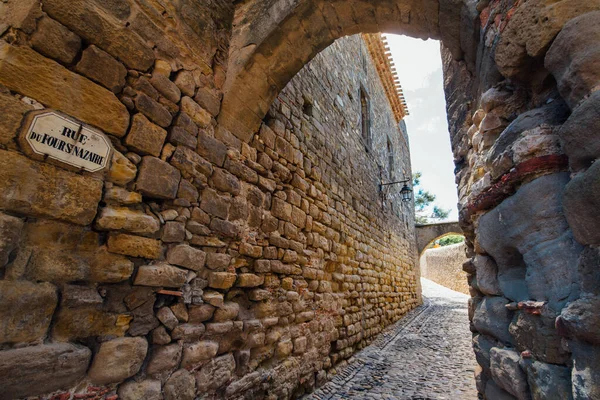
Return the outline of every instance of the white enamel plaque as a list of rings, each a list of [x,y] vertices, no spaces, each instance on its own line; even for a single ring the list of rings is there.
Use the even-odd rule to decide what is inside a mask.
[[[96,172],[102,170],[108,165],[112,147],[109,140],[101,132],[55,112],[43,112],[33,117],[28,128],[25,132],[25,140],[29,145],[34,153],[53,159],[77,168],[83,169],[90,172]]]

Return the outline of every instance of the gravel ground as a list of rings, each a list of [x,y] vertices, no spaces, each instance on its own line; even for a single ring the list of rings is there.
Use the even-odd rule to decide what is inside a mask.
[[[465,400],[477,399],[474,378],[475,359],[472,349],[467,310],[467,295],[453,291],[426,279],[422,279],[423,298],[424,304],[390,327],[372,344],[355,355],[348,366],[340,371],[332,380],[306,398],[311,400],[356,399],[397,399],[426,400],[430,399]]]

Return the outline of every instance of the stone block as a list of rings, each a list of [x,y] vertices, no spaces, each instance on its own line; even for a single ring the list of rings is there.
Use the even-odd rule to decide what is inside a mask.
[[[184,244],[182,244],[171,248],[167,253],[167,261],[172,264],[196,271],[201,271],[205,265],[206,257],[206,253],[203,251]]]
[[[187,114],[200,128],[206,128],[210,125],[211,121],[211,116],[209,112],[208,112],[188,96],[184,96],[181,100],[181,110]]]
[[[202,304],[200,305],[194,305],[189,308],[189,317],[188,321],[191,323],[198,323],[207,321],[211,319],[214,313],[215,309],[214,305],[206,304]],[[221,304],[223,301],[222,294],[221,296]]]
[[[157,232],[160,228],[160,223],[157,218],[139,211],[123,207],[117,207],[107,206],[102,209],[96,223],[96,228],[103,230],[121,230],[136,234],[149,235]]]
[[[150,259],[156,259],[160,257],[162,253],[162,246],[160,241],[133,235],[110,233],[108,241],[108,248],[109,252],[119,254],[135,257],[138,257]]]
[[[45,163],[33,161],[23,156],[13,152],[0,150],[0,209],[36,217],[46,217],[74,223],[80,225],[89,225],[96,215],[97,208],[102,196],[102,181],[90,176],[84,176],[69,172]]]
[[[43,4],[43,10],[56,20],[67,26],[71,30],[87,41],[103,49],[113,56],[123,61],[129,68],[144,71],[148,70],[154,63],[154,54],[141,37],[128,28],[122,23],[118,23],[113,17],[97,8],[97,3],[84,0],[51,0]]]
[[[512,312],[506,309],[505,305],[509,303],[508,299],[501,297],[485,297],[476,308],[473,323],[476,329],[480,332],[493,337],[505,343],[511,343],[513,339],[510,335],[509,328],[512,318]]]
[[[477,362],[483,369],[486,374],[490,374],[490,352],[491,348],[498,346],[498,341],[491,337],[481,334],[479,334],[473,338],[473,348]]]
[[[31,106],[8,94],[0,93],[0,107],[3,111],[3,117],[0,121],[0,144],[5,146],[10,149],[16,149],[16,144],[15,140],[23,118],[27,112],[33,109]]]
[[[265,374],[261,371],[254,371],[256,372],[249,373],[245,375],[240,379],[230,384],[227,388],[225,392],[225,396],[230,398],[247,391],[260,385],[265,379]],[[239,364],[237,357],[235,361]]]
[[[230,264],[231,260],[231,256],[227,254],[221,253],[211,253],[213,252],[207,254],[206,261],[206,265],[208,269],[215,270],[223,270],[227,268]]]
[[[274,197],[272,201],[271,214],[277,218],[290,222],[292,214],[292,205],[276,197]]]
[[[293,353],[296,355],[302,354],[306,352],[307,348],[308,341],[306,336],[302,336],[297,338],[293,340],[293,346],[294,348]]]
[[[261,176],[259,178],[258,173],[241,162],[236,161],[231,159],[226,159],[225,168],[233,174],[242,180],[254,184],[259,183],[259,186],[267,191],[272,186],[274,190],[276,184],[275,181]]]
[[[137,167],[126,157],[118,151],[114,150],[111,165],[107,177],[108,181],[112,182],[119,185],[125,185],[131,181],[136,177],[137,173]]]
[[[262,285],[264,282],[264,276],[254,275],[256,274],[245,273],[243,273],[238,275],[238,280],[237,278],[236,286],[241,287],[256,287]]]
[[[18,248],[18,243],[24,224],[23,220],[0,212],[0,268],[6,265],[16,249]]]
[[[170,265],[165,263],[156,263],[158,264],[141,266],[138,270],[138,272],[134,280],[134,285],[138,285],[156,287],[163,287],[180,288],[186,283],[187,277],[187,271]]]
[[[127,258],[108,253],[106,247],[101,247],[93,251],[78,249],[74,251],[66,248],[59,247],[55,248],[39,248],[33,251],[24,275],[30,280],[45,281],[59,283],[82,281],[98,283],[117,283],[128,279],[133,271],[133,263]]]
[[[239,313],[240,308],[238,303],[233,302],[225,302],[224,304],[216,309],[213,316],[213,322],[222,322],[236,319]]]
[[[66,64],[71,64],[79,52],[81,45],[81,39],[61,24],[46,16],[37,22],[37,30],[31,37],[31,42],[34,49],[47,57],[52,58]]]
[[[181,127],[176,126],[172,127],[168,136],[168,141],[175,146],[180,146],[178,145],[186,146],[190,148],[195,150],[197,146],[197,138]]]
[[[573,366],[571,373],[572,392],[574,400],[584,400],[598,398],[600,395],[600,371],[598,367],[600,364],[600,349],[596,346],[591,345],[583,342],[573,341],[569,341],[569,350],[572,352]]]
[[[112,92],[69,70],[57,63],[44,57],[27,47],[18,47],[2,42],[0,46],[0,83],[4,85],[11,90],[35,99],[47,106],[61,111],[80,120],[119,137],[124,136],[129,124],[129,114],[126,108]]]
[[[180,90],[182,94],[186,96],[190,96],[190,97],[194,95],[196,86],[194,78],[192,72],[184,70],[182,70],[177,73],[174,82]]]
[[[291,355],[294,346],[292,340],[288,339],[284,339],[278,343],[277,342],[276,353],[279,358],[285,358]]]
[[[487,256],[477,254],[473,261],[476,269],[477,288],[486,295],[493,296],[502,294],[497,277],[497,266],[494,260]]]
[[[3,4],[0,16],[0,29],[5,30],[11,27],[18,29],[30,34],[36,29],[36,22],[42,15],[41,5],[36,0],[24,0],[24,1],[5,3]]]
[[[45,337],[54,311],[57,305],[57,297],[56,288],[48,283],[41,283],[37,284],[25,281],[0,281],[0,343],[28,343],[40,341]]]
[[[194,374],[184,369],[180,369],[171,375],[164,385],[163,391],[165,400],[193,400],[196,395]]]
[[[237,277],[235,273],[225,272],[210,272],[208,276],[209,287],[219,289],[228,289],[232,287],[235,282]]]
[[[219,346],[217,342],[207,341],[200,341],[198,342],[184,345],[183,354],[183,358],[181,364],[181,368],[194,368],[206,362],[216,356],[218,351]]]
[[[202,130],[198,133],[197,151],[199,154],[218,166],[222,168],[226,160],[228,147],[220,141],[209,135]]]
[[[228,172],[220,168],[216,168],[211,178],[213,184],[216,189],[223,192],[228,192],[235,196],[239,195],[241,190],[241,185],[239,181],[235,176]]]
[[[181,92],[177,85],[171,81],[169,79],[167,76],[160,74],[154,74],[150,80],[151,84],[156,88],[158,92],[170,101],[174,103],[178,103],[181,97]]]
[[[107,53],[92,44],[83,52],[81,60],[77,64],[75,70],[79,73],[107,88],[116,94],[120,93],[125,85],[125,79],[127,75],[127,70],[123,65]]]
[[[164,346],[153,346],[151,356],[146,369],[147,374],[152,377],[162,376],[165,373],[169,373],[175,370],[179,366],[182,354],[182,348],[179,342]]]
[[[172,116],[168,110],[168,109],[144,93],[138,93],[134,100],[136,109],[146,116],[152,121],[161,127],[166,128],[170,126],[172,121]],[[165,135],[166,138],[166,132]]]
[[[201,197],[200,208],[207,213],[223,219],[226,219],[228,216],[231,203],[231,200],[229,196],[222,196],[212,189],[208,188],[202,192]]]
[[[588,99],[584,100],[580,106],[575,109],[569,118],[560,129],[559,133],[564,151],[569,158],[569,163],[571,170],[576,171],[587,168],[600,157],[600,144],[596,139],[595,133],[600,129],[600,114],[597,112],[600,107],[600,89],[592,93]]]
[[[114,186],[105,190],[104,201],[108,204],[129,205],[133,205],[138,204],[142,202],[142,195],[139,193],[129,191],[123,188],[116,186]]]
[[[241,244],[240,242],[239,250],[240,254],[248,256],[252,258],[258,258],[262,257],[263,248],[260,246],[254,246],[248,243],[244,242],[242,242]]]
[[[597,346],[600,345],[600,317],[596,311],[598,306],[600,306],[600,298],[587,295],[569,304],[562,311],[556,322],[556,327],[561,335],[571,338],[575,338]]]
[[[187,343],[188,342],[197,341],[202,337],[206,330],[205,326],[202,324],[197,324],[187,323],[179,325],[172,331],[171,335],[174,340],[182,340]]]
[[[564,366],[543,363],[543,362],[528,360],[523,360],[521,364],[526,372],[532,400],[542,400],[555,398],[557,399],[572,400],[571,376],[570,369]]]
[[[133,338],[127,337],[123,337],[102,343],[97,353],[88,372],[88,375],[92,383],[102,385],[120,382],[134,375],[139,371],[146,356],[148,348],[148,344],[145,338],[137,337]]]
[[[533,358],[543,362],[555,364],[563,364],[568,362],[569,356],[568,352],[563,347],[560,332],[557,328],[560,324],[556,317],[555,312],[546,308],[542,308],[540,315],[533,315],[526,312],[520,312],[517,317],[510,325],[509,331],[514,339],[517,350],[523,351],[527,350],[531,353]]]
[[[140,399],[149,400],[162,400],[163,398],[161,390],[161,382],[158,380],[153,380],[147,379],[138,382],[136,381],[128,381],[120,385],[117,394],[118,392],[119,399],[126,400],[136,400]]]
[[[520,400],[529,400],[530,398],[526,374],[521,368],[519,364],[520,357],[518,353],[512,350],[496,348],[491,348],[490,353],[491,374],[494,380],[500,387]]]
[[[180,198],[188,201],[192,204],[198,203],[199,197],[199,193],[196,187],[185,179],[182,179],[180,182],[177,194],[177,198]]]
[[[585,245],[595,245],[600,244],[600,231],[599,226],[600,218],[595,211],[596,207],[600,204],[600,163],[594,163],[587,171],[574,177],[567,185],[564,191],[563,198],[563,207],[566,218],[572,230],[573,235],[578,242]]]
[[[217,91],[213,89],[206,87],[200,87],[194,97],[195,102],[205,109],[215,118],[219,113],[221,105],[221,101],[222,95]]]
[[[202,367],[198,373],[196,373],[196,390],[199,392],[205,392],[217,389],[229,381],[232,377],[236,366],[234,356],[230,353],[216,358],[214,358]]]
[[[573,110],[588,95],[595,90],[600,79],[600,11],[591,11],[567,22],[552,44],[545,58],[545,66],[553,75],[557,82],[559,91],[561,95]],[[597,10],[598,3],[592,2]]]
[[[159,319],[162,324],[166,326],[169,330],[173,330],[178,324],[178,320],[172,310],[168,307],[161,307],[156,313],[157,318]]]
[[[183,129],[194,137],[198,136],[199,128],[193,121],[185,112],[179,112],[175,118],[174,125]]]
[[[152,331],[152,343],[158,345],[165,345],[171,343],[171,338],[167,331],[165,327],[161,325]]]
[[[51,333],[53,340],[63,342],[71,341],[93,337],[122,337],[129,328],[129,324],[132,318],[131,316],[124,314],[116,314],[103,311],[94,306],[70,308],[62,308],[56,313]]]
[[[527,72],[527,68],[531,66],[533,60],[542,57],[548,49],[567,21],[587,12],[597,10],[600,4],[596,1],[578,0],[568,1],[538,1],[527,7],[519,7],[510,20],[504,31],[497,47],[495,59],[501,73],[505,76],[510,77]]]
[[[2,376],[2,398],[21,398],[49,393],[61,389],[69,389],[83,379],[91,359],[91,351],[86,347],[64,343],[55,343],[9,350],[0,352],[0,376]]]
[[[125,145],[133,149],[137,152],[143,155],[152,155],[156,157],[160,156],[167,133],[164,129],[152,123],[142,114],[139,113],[134,115],[130,129],[124,141]]]
[[[231,238],[235,238],[239,235],[240,231],[240,227],[234,223],[216,218],[214,218],[211,222],[209,228],[217,234],[223,237]]]
[[[169,164],[155,157],[146,156],[143,157],[136,183],[136,189],[144,195],[152,198],[167,199],[172,199],[176,198],[181,176],[180,172],[175,168]]]
[[[213,168],[210,162],[206,160],[194,151],[184,146],[178,146],[171,159],[171,164],[181,171],[184,178],[197,178],[204,179],[212,174]]]
[[[162,235],[161,240],[165,243],[179,243],[185,240],[186,234],[185,229],[185,225],[183,222],[173,221],[167,221],[164,226]]]

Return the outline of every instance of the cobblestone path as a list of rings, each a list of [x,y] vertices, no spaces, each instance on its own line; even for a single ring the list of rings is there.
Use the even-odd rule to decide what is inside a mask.
[[[341,371],[330,381],[306,398],[312,400],[356,399],[415,400],[443,399],[454,400],[472,400],[477,398],[473,374],[476,361],[472,352],[467,310],[467,296],[446,288],[426,279],[422,279],[423,295],[424,304],[411,312],[404,318],[389,328],[372,344],[355,355],[352,363]]]

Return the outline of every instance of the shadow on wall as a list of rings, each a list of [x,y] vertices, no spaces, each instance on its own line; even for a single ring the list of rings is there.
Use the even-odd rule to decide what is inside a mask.
[[[465,253],[466,249],[465,243],[460,243],[456,244],[437,248],[426,249],[420,257],[421,276],[451,289],[462,293],[469,294],[469,289],[467,279],[467,273],[463,271],[462,265],[468,260]]]

